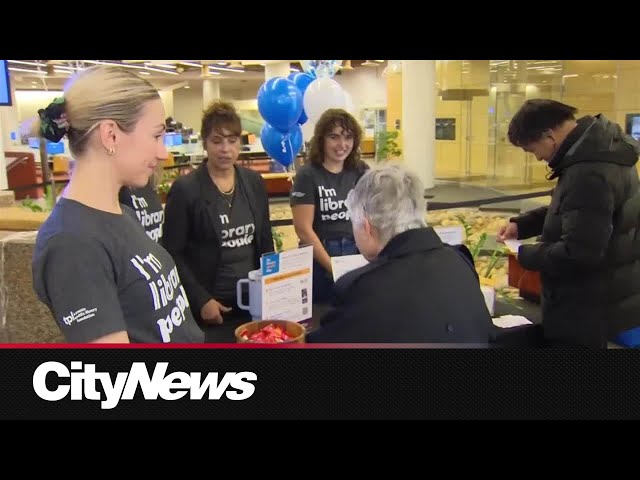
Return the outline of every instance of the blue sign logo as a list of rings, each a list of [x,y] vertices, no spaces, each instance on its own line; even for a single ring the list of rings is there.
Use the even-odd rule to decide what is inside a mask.
[[[265,275],[276,273],[279,271],[279,254],[275,253],[274,254],[270,254],[262,257],[262,274]]]

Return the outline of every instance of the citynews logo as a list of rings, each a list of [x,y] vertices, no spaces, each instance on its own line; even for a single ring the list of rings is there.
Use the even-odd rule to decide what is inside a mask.
[[[151,377],[144,362],[134,362],[128,372],[118,372],[113,380],[109,372],[96,372],[95,364],[84,364],[79,361],[72,361],[70,368],[60,362],[48,361],[37,367],[33,375],[33,390],[43,400],[55,402],[63,399],[70,395],[71,400],[100,400],[101,409],[114,409],[121,400],[132,400],[140,386],[145,400],[156,400],[160,398],[167,401],[177,400],[188,395],[190,400],[202,400],[208,392],[208,400],[219,400],[224,394],[230,400],[245,400],[252,396],[256,388],[251,382],[257,381],[257,375],[253,372],[225,372],[221,379],[219,372],[209,372],[203,380],[201,372],[174,372],[167,374],[168,362],[157,363]],[[57,376],[56,380],[46,383],[49,374]],[[102,387],[102,393],[96,389],[98,382]]]

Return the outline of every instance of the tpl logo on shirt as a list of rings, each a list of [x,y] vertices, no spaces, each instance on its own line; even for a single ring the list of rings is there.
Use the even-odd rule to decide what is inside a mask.
[[[66,316],[63,316],[62,320],[66,325],[70,325],[75,322],[76,323],[89,319],[95,316],[98,308],[86,309],[88,308],[82,308],[75,311],[70,312],[70,314]]]

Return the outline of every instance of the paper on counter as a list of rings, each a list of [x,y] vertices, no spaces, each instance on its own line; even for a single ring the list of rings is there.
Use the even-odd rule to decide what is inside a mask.
[[[511,328],[513,327],[532,324],[533,323],[523,316],[513,315],[504,315],[504,316],[493,318],[494,325],[500,328]]]
[[[332,269],[334,282],[338,280],[338,278],[351,271],[365,265],[369,262],[360,254],[356,255],[349,255],[337,257],[331,257]]]
[[[505,244],[513,254],[518,254],[518,250],[521,244],[522,243],[518,240],[512,239],[508,239],[503,241]]]
[[[433,228],[440,238],[442,242],[451,245],[458,245],[462,244],[465,238],[465,233],[464,229],[462,225],[453,225],[455,226],[433,227]]]

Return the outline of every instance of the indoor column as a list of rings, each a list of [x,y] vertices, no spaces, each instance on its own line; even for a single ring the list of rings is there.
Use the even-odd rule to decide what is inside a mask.
[[[434,184],[434,170],[436,150],[435,135],[435,121],[436,95],[435,84],[436,80],[434,60],[403,60],[402,65],[402,123],[400,127],[402,134],[402,156],[404,166],[417,174],[424,184],[425,188],[432,188]]]

